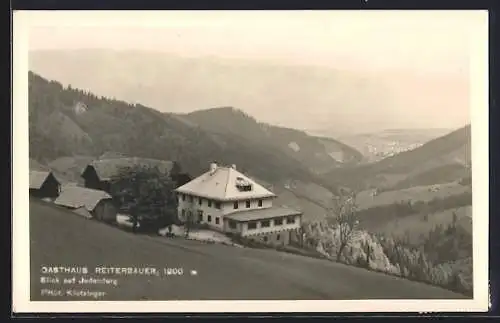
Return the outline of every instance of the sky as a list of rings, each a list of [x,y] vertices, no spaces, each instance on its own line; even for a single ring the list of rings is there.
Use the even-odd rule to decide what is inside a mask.
[[[487,11],[396,11],[349,11],[345,10],[297,11],[64,11],[44,11],[30,12],[23,19],[28,24],[29,50],[54,49],[90,49],[141,50],[163,52],[187,57],[212,56],[226,58],[273,62],[290,65],[314,65],[357,72],[392,84],[390,90],[394,103],[391,121],[380,114],[382,121],[366,120],[367,124],[388,127],[437,127],[442,124],[447,128],[460,127],[470,122],[469,103],[472,83],[471,68],[477,60],[478,35],[487,31]],[[264,121],[277,124],[284,117],[279,112],[268,112]],[[375,113],[378,108],[365,102]],[[411,116],[406,113],[410,110],[415,110]],[[208,107],[218,103],[207,102]],[[241,103],[238,108],[247,109]],[[297,114],[296,119],[304,118]]]
[[[109,48],[116,49],[138,49],[164,51],[189,56],[204,56],[209,55],[234,58],[275,60],[295,64],[310,64],[359,69],[381,70],[386,69],[412,70],[417,73],[463,74],[468,69],[471,38],[484,22],[484,13],[467,11],[394,11],[234,11],[118,12],[113,13],[76,11],[70,12],[39,12],[30,16],[30,49],[43,49]]]

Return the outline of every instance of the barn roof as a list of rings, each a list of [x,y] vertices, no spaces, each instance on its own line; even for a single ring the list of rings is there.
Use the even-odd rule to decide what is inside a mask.
[[[30,184],[29,188],[32,189],[40,189],[43,184],[46,180],[50,174],[50,172],[48,171],[40,171],[30,170]]]
[[[282,217],[298,215],[302,214],[302,212],[287,207],[281,206],[273,206],[268,208],[239,211],[226,215],[225,217],[236,221],[250,221],[268,219]]]
[[[161,172],[168,173],[170,172],[173,166],[173,162],[161,160],[144,158],[134,157],[126,157],[124,158],[115,158],[94,160],[93,162],[88,165],[94,168],[100,180],[110,180],[114,176],[116,176],[121,168],[125,167],[142,166],[153,167],[157,167]]]
[[[77,208],[84,207],[89,211],[93,211],[94,209],[101,200],[109,199],[113,198],[110,195],[103,191],[68,185],[63,187],[59,196],[54,202],[55,204],[67,207],[73,208]]]
[[[252,198],[258,198],[275,197],[275,194],[268,190],[258,183],[235,169],[235,167],[226,167],[216,166],[213,172],[209,171],[203,174],[175,190],[180,193],[190,194],[201,197],[224,201],[231,200],[242,200]],[[243,183],[250,186],[251,190],[238,190],[238,183]]]

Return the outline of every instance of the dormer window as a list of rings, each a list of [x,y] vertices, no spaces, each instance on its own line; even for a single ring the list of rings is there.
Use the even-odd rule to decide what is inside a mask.
[[[236,180],[236,187],[239,191],[243,192],[248,191],[252,191],[252,184],[250,183],[245,179],[241,177],[237,177]]]

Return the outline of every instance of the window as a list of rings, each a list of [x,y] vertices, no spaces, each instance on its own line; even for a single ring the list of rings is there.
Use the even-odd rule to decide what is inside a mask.
[[[182,209],[181,211],[182,217],[185,217],[186,214],[185,209]]]
[[[210,200],[207,201],[208,207],[212,207],[212,201]]]
[[[189,196],[189,202],[193,202],[194,198],[193,200],[193,196]]]
[[[281,218],[276,218],[278,219],[274,219],[274,225],[282,225],[283,223],[283,219]]]
[[[199,222],[203,221],[203,212],[202,210],[198,210],[198,220]]]
[[[263,203],[263,201],[262,200],[258,200],[258,207],[262,207]]]
[[[207,217],[207,221],[210,222],[211,222],[211,215],[208,215]]]
[[[268,220],[264,220],[266,221],[261,221],[261,227],[269,227],[270,225],[270,221]]]
[[[246,208],[250,208],[251,204],[251,203],[248,199],[246,202]]]
[[[182,198],[182,201],[185,201],[186,197],[186,195],[185,194],[181,194]]]
[[[203,199],[201,198],[199,198],[199,205],[203,205],[202,204]]]
[[[290,216],[288,217],[287,218],[287,224],[291,224],[295,223],[295,217],[291,216]]]
[[[229,227],[232,229],[236,229],[236,222],[233,220],[229,220]]]
[[[280,235],[279,233],[276,237],[276,240],[279,241],[280,239]]]
[[[250,183],[245,179],[241,177],[237,177],[236,180],[236,186],[239,191],[252,191],[252,184]]]
[[[267,242],[268,241],[268,237],[266,236],[264,236],[263,239],[264,242]]]
[[[217,225],[218,223],[219,225],[219,217],[216,217],[215,221]]]
[[[256,229],[257,225],[257,223],[255,222],[249,222],[248,225],[247,224],[249,230]]]
[[[215,202],[215,208],[217,209],[221,209],[221,203],[219,202]]]
[[[248,185],[237,185],[237,188],[238,190],[243,192],[252,191],[252,187],[249,183]]]
[[[238,209],[239,205],[237,200],[235,203],[234,201],[234,207],[233,205],[234,209]]]

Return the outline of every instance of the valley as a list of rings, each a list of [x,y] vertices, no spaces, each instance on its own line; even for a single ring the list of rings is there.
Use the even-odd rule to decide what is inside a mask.
[[[265,123],[238,109],[228,106],[186,113],[162,112],[146,106],[95,95],[89,91],[71,87],[30,72],[29,85],[30,169],[50,169],[62,184],[82,184],[81,173],[86,165],[94,159],[127,156],[177,161],[183,170],[195,176],[205,171],[210,161],[225,165],[236,164],[241,172],[270,188],[278,195],[276,204],[297,209],[303,213],[304,226],[312,228],[332,215],[332,203],[341,188],[357,191],[360,230],[394,239],[405,239],[405,248],[416,248],[430,240],[443,245],[439,258],[454,244],[460,249],[450,261],[462,264],[448,277],[464,272],[463,266],[470,266],[467,240],[471,240],[471,179],[470,125],[436,137],[403,131],[388,132],[404,141],[402,151],[373,159],[361,143],[355,144],[322,135]],[[444,234],[441,243],[431,236],[438,226],[445,228],[451,225],[461,231],[457,241]],[[317,246],[328,246],[332,235],[311,229],[308,234],[324,236]],[[459,292],[471,292],[465,283],[459,286]],[[390,250],[379,254],[381,262],[390,255]],[[434,259],[433,267],[443,265]],[[440,273],[444,268],[432,267]],[[378,242],[382,248],[390,248]],[[356,250],[363,252],[359,245]]]

